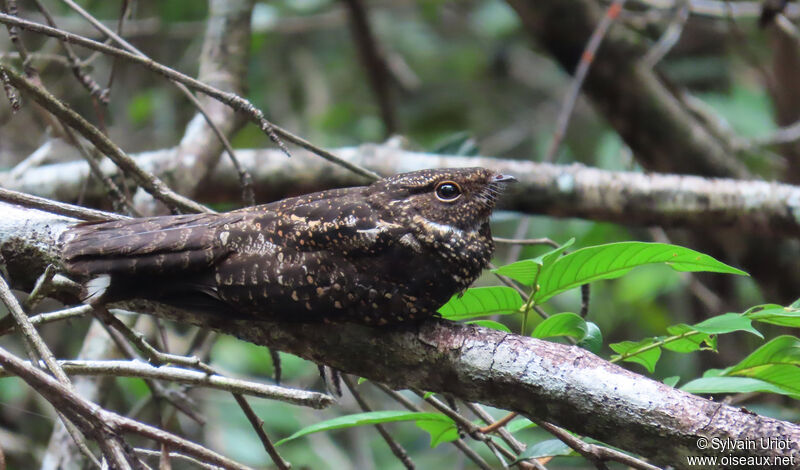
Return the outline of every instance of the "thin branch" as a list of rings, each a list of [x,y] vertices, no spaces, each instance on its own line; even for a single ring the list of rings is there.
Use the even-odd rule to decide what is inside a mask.
[[[66,386],[71,386],[68,378],[58,363],[55,357],[32,324],[19,303],[14,296],[4,278],[0,275],[0,300],[5,305],[16,322],[24,340],[35,354],[30,360],[35,360],[39,359],[43,360],[45,366],[60,382]]]
[[[85,400],[72,390],[30,364],[15,357],[0,347],[0,364],[7,370],[25,381],[56,408],[60,410],[79,423],[83,431],[94,435],[103,434],[110,436],[117,436],[121,433],[133,433],[165,444],[172,449],[220,466],[226,469],[245,470],[249,468],[204,447],[170,433],[154,427],[122,416],[101,408],[94,404]]]
[[[691,6],[689,0],[679,0],[679,4],[674,16],[670,22],[662,35],[656,43],[642,60],[643,64],[651,68],[656,66],[669,52],[679,40],[689,16]]]
[[[761,14],[763,6],[763,1],[739,1],[731,2],[727,0],[689,0],[690,10],[693,15],[703,16],[712,18],[723,19],[727,19],[730,15],[736,18],[756,20]],[[678,7],[683,0],[635,0],[635,2],[651,9],[672,10]],[[800,8],[795,4],[790,3],[783,12],[790,17],[796,19],[800,16]]]
[[[80,60],[69,43],[62,40],[59,43],[67,55],[69,66],[78,82],[90,93],[92,97],[100,101],[104,105],[108,104],[109,89],[101,87],[92,77],[83,71]],[[40,0],[33,0],[36,6],[42,14],[49,25],[54,28],[58,28],[52,16],[44,5]]]
[[[496,431],[503,440],[507,443],[516,454],[520,454],[527,446],[518,440],[504,427],[507,422],[502,424],[497,424],[503,422],[504,418],[495,422],[490,414],[484,410],[482,406],[476,403],[464,402],[467,407],[477,416],[490,426],[497,426]],[[547,470],[537,459],[529,459],[522,462],[523,463],[532,466],[538,470]],[[523,468],[526,468],[525,465],[519,465]],[[482,433],[486,428],[481,429]]]
[[[292,466],[282,458],[274,445],[266,434],[263,428],[264,422],[257,416],[252,408],[246,400],[241,394],[234,393],[233,395],[237,403],[243,411],[254,429],[271,459],[278,469],[283,470],[289,470]]]
[[[25,207],[37,209],[52,213],[87,221],[97,221],[120,220],[130,218],[125,216],[108,212],[91,209],[56,201],[2,188],[0,188],[0,200]]]
[[[403,464],[406,469],[412,470],[416,468],[413,462],[408,455],[407,451],[394,439],[383,424],[377,422],[374,426],[395,456]],[[352,378],[344,373],[341,378],[361,409],[366,413],[373,410],[357,390],[356,386],[353,382]]]
[[[11,108],[14,113],[18,112],[21,108],[21,104],[19,98],[15,89],[11,83],[8,76],[4,70],[0,70],[0,81],[2,81],[4,92],[6,97],[9,102]]]
[[[661,470],[660,468],[652,465],[642,460],[616,450],[607,447],[587,443],[559,427],[549,423],[531,419],[540,427],[553,435],[588,460],[597,464],[602,464],[607,461],[612,461],[619,462],[632,468],[643,470]]]
[[[454,420],[459,427],[463,429],[474,439],[482,442],[488,446],[495,454],[499,453],[511,460],[515,459],[516,455],[492,441],[491,437],[481,432],[480,428],[474,424],[467,418],[459,413],[453,408],[442,402],[432,395],[424,393],[420,390],[413,388],[411,390],[439,411]],[[503,463],[503,459],[497,454],[498,459]]]
[[[5,71],[13,85],[27,93],[41,106],[77,131],[95,145],[96,148],[108,156],[124,171],[129,174],[146,190],[153,196],[171,207],[175,207],[194,212],[212,212],[211,210],[189,199],[174,192],[159,178],[142,170],[135,161],[126,154],[113,142],[84,118],[47,92],[14,71],[0,63],[0,71]]]
[[[614,0],[608,7],[605,14],[595,28],[586,46],[576,69],[568,91],[558,117],[553,138],[544,159],[545,162],[552,162],[556,160],[558,150],[565,135],[581,88],[592,64],[603,39],[625,4],[625,0]]]
[[[201,425],[206,423],[206,419],[196,411],[197,406],[194,401],[182,391],[168,388],[156,380],[144,378],[144,381],[151,390],[152,394],[139,402],[129,412],[129,417],[134,417],[143,409],[145,405],[153,401],[158,402],[164,400],[171,404],[175,409],[180,411]],[[105,330],[111,342],[129,359],[139,361],[140,359],[135,350],[122,334],[117,331],[108,327],[108,325],[98,322]],[[106,343],[110,342],[106,339]]]
[[[197,98],[192,93],[187,86],[175,80],[171,80],[197,110],[223,147],[233,165],[237,170],[242,185],[243,197],[245,204],[254,205],[254,192],[252,186],[252,178],[241,166],[234,150],[225,134],[214,121]],[[64,2],[88,21],[93,26],[126,50],[143,58],[149,59],[148,56],[123,39],[79,6],[70,0],[64,0]],[[278,140],[279,147],[286,150]],[[194,184],[203,178],[196,178]],[[273,140],[277,139],[274,135],[270,135]],[[213,9],[215,4],[211,4]],[[237,11],[233,9],[228,11]]]
[[[451,443],[480,468],[483,470],[491,470],[491,466],[461,439],[457,439]],[[372,383],[386,394],[406,408],[411,411],[420,412],[424,410],[399,393],[384,384],[372,381]]]
[[[56,360],[54,355],[47,346],[14,296],[5,280],[0,275],[0,300],[6,306],[22,334],[24,343],[27,347],[31,361],[41,359],[45,366],[62,385],[72,391],[72,385],[67,376]],[[57,412],[64,425],[78,448],[90,461],[99,466],[97,459],[89,449],[83,437],[74,428],[73,424],[56,408]],[[113,440],[100,437],[97,443],[110,450],[117,450],[120,444]],[[105,452],[110,461],[120,463],[116,457]]]
[[[30,317],[31,324],[35,326],[53,322],[65,320],[85,316],[93,311],[92,305],[80,305],[80,306],[68,308],[52,312],[40,314]],[[5,322],[6,318],[13,321],[13,317],[9,316],[0,320],[0,336],[3,336],[15,330],[16,324],[12,322],[7,326]]]
[[[92,312],[92,305],[81,305],[77,307],[67,308],[53,312],[43,313],[30,317],[32,326],[43,325],[47,323],[85,316]],[[0,319],[0,336],[4,336],[15,330],[16,324],[13,320],[13,316],[9,315]]]
[[[22,303],[23,310],[30,312],[36,305],[50,293],[53,286],[52,280],[57,272],[52,264],[46,267],[45,271],[37,280],[33,288],[26,299]]]
[[[150,362],[156,365],[163,365],[171,363],[191,367],[195,369],[201,370],[207,375],[212,375],[217,372],[210,366],[204,363],[197,357],[189,357],[161,352],[147,342],[143,334],[133,330],[126,325],[114,315],[110,313],[106,307],[95,306],[95,313],[104,323],[112,327],[120,333],[141,352],[145,355]]]
[[[131,361],[119,360],[61,360],[57,362],[66,374],[72,376],[98,376],[131,377],[160,380],[226,391],[236,394],[249,395],[261,398],[276,400],[300,406],[310,407],[314,409],[323,409],[334,403],[333,399],[329,396],[321,393],[271,385],[229,377],[217,374],[211,375],[178,367],[166,366],[155,366],[136,360]],[[4,377],[8,376],[7,372],[0,368],[0,376]]]
[[[208,470],[219,470],[223,468],[215,465],[208,464],[192,457],[183,454],[178,452],[169,452],[168,454],[170,458],[183,461],[195,466]],[[134,452],[143,456],[149,457],[160,458],[163,456],[163,452],[147,449],[139,448],[135,448]]]
[[[385,130],[386,137],[396,133],[397,126],[390,88],[391,83],[388,65],[382,54],[381,49],[371,27],[365,5],[359,0],[343,0],[348,10],[353,40],[365,69],[370,85],[377,100]]]
[[[257,124],[262,131],[269,134],[268,130],[272,129],[276,135],[327,160],[369,179],[379,179],[380,175],[345,160],[326,150],[320,148],[282,128],[271,123],[265,119],[263,113],[248,101],[232,93],[222,91],[155,62],[124,50],[95,41],[67,32],[0,13],[0,23],[17,26],[23,29],[60,39],[141,65],[172,80],[179,82],[190,88],[212,97],[240,112],[246,114],[250,120]]]

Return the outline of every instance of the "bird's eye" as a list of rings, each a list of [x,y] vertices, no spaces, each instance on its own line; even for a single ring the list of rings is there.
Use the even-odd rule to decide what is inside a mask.
[[[462,193],[461,189],[457,183],[450,181],[440,182],[436,187],[435,190],[436,197],[440,200],[444,202],[450,202],[454,201],[460,197]]]

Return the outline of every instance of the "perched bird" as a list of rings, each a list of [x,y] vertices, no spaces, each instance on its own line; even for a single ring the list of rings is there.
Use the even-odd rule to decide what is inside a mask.
[[[117,221],[80,223],[68,229],[62,237],[64,262],[68,272],[86,280],[87,302],[98,304],[143,297],[184,308],[259,318],[295,321],[345,321],[377,325],[417,321],[432,315],[453,295],[467,288],[488,264],[494,248],[488,221],[502,186],[514,178],[481,168],[423,170],[383,178],[367,186],[324,191],[225,213],[149,217]]]

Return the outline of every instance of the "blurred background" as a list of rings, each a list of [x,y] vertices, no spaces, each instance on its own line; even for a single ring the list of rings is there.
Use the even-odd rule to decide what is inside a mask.
[[[254,3],[246,97],[274,122],[321,147],[335,149],[402,136],[405,148],[438,153],[543,161],[553,141],[557,119],[573,81],[572,68],[563,66],[572,53],[561,54],[554,39],[532,33],[517,8],[503,1],[361,1],[385,66],[376,87],[359,49],[349,1],[301,0]],[[796,140],[775,144],[770,138],[800,117],[800,59],[797,38],[764,19],[760,2],[628,1],[609,32],[611,46],[631,45],[605,53],[630,58],[649,51],[674,28],[679,34],[653,69],[682,105],[754,178],[800,181],[794,162],[800,149]],[[749,271],[748,259],[759,258],[759,269],[773,274],[755,279],[716,275],[688,276],[660,266],[642,268],[618,280],[593,284],[588,319],[600,325],[606,343],[665,334],[665,327],[682,322],[691,324],[727,311],[738,312],[763,302],[790,303],[800,292],[792,278],[797,272],[796,241],[743,236],[709,227],[724,243],[687,230],[668,230],[669,239]],[[130,154],[176,147],[195,111],[176,88],[138,66],[78,49],[88,73],[103,84],[114,74],[108,105],[103,111],[75,81],[56,42],[27,32],[23,37],[46,88],[95,124],[101,122],[109,137]],[[105,406],[126,413],[135,408],[140,420],[165,422],[167,426],[256,468],[267,468],[270,464],[255,434],[229,394],[204,390],[190,392],[208,423],[204,427],[176,413],[161,414],[146,385],[139,379],[116,379],[104,390]],[[209,10],[205,2],[132,1],[122,36],[156,61],[195,77]],[[639,158],[647,149],[629,142],[611,105],[594,103],[605,93],[589,74],[592,100],[580,95],[556,159],[557,164],[579,163],[608,170],[647,171],[669,167]],[[11,469],[35,468],[42,457],[55,421],[51,408],[16,378],[0,379],[0,439]],[[281,454],[297,468],[403,468],[371,427],[317,434],[282,445]],[[494,234],[510,238],[548,237],[560,243],[574,237],[576,247],[627,240],[657,241],[665,232],[653,228],[498,211],[492,222]],[[9,171],[48,141],[59,148],[46,163],[78,158],[68,144],[55,141],[41,113],[26,103],[14,114],[5,98],[0,99],[0,171]],[[733,364],[762,343],[755,336],[738,333],[721,337],[719,351],[684,355],[665,351],[653,378],[680,376],[683,383],[708,369]],[[339,405],[320,412],[264,400],[250,400],[270,435],[279,438],[325,418],[360,411],[347,392]],[[210,363],[229,372],[270,382],[274,369],[266,349],[223,336],[210,347]],[[475,468],[469,460],[445,445],[430,450],[428,436],[409,423],[389,426],[420,468]],[[89,319],[42,327],[42,333],[58,357],[75,358],[83,343]],[[297,387],[323,390],[316,365],[282,353],[283,383]],[[780,396],[742,397],[755,412],[788,420],[798,419],[797,405]],[[102,41],[94,29],[60,1],[45,2],[60,28]],[[555,16],[553,11],[536,13],[538,20],[554,22],[546,28],[575,28],[576,42],[583,45],[593,30],[582,28],[580,14]],[[235,148],[274,147],[267,136],[250,123],[231,137]],[[80,5],[113,28],[120,16],[120,2],[84,1]],[[496,254],[496,265],[539,255],[548,248],[501,245]],[[580,294],[577,290],[558,296],[543,307],[550,313],[579,310]],[[19,57],[6,34],[0,34],[0,61],[20,67]],[[376,388],[362,383],[363,392],[376,409],[396,409]],[[189,342],[194,328],[172,326],[169,340],[174,350]],[[611,1],[569,2],[570,7],[604,14]],[[554,460],[548,468],[591,468],[582,458],[566,457]],[[518,432],[517,437],[529,445],[546,437],[532,428]],[[38,22],[44,18],[23,1],[20,16]],[[241,201],[214,201],[214,209],[225,210],[241,206]],[[1,345],[21,353],[20,343],[8,336],[0,338]],[[654,153],[659,145],[660,129],[649,129]],[[520,329],[519,319],[503,318],[513,332]],[[485,459],[498,463],[484,446],[475,446]],[[796,6],[791,2],[783,17],[791,23]],[[498,284],[489,274],[478,285]],[[200,189],[197,200],[215,199]],[[647,373],[639,365],[627,364],[634,372]],[[621,67],[615,71],[623,78],[631,71]],[[39,310],[57,308],[48,301]],[[148,319],[138,325],[147,332]]]

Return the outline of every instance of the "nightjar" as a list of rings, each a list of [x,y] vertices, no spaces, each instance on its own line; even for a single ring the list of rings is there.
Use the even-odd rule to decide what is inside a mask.
[[[502,186],[514,178],[481,168],[423,170],[386,177],[366,186],[324,191],[225,213],[166,216],[76,224],[61,237],[66,271],[87,281],[87,302],[104,303],[142,297],[189,309],[267,319],[295,321],[346,321],[377,325],[417,321],[430,316],[453,295],[467,288],[488,264],[494,248],[488,220]]]

